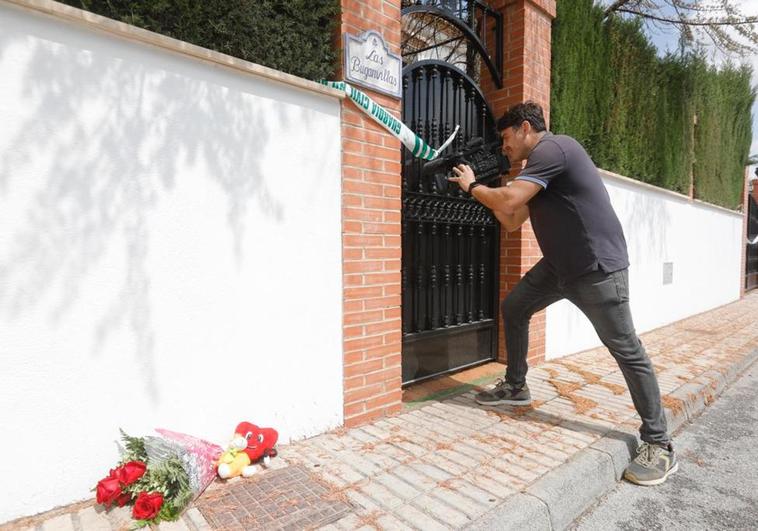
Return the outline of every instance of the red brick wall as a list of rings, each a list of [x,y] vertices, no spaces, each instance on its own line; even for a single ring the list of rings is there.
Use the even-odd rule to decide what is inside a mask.
[[[501,116],[511,105],[528,100],[533,100],[541,104],[549,122],[551,55],[551,26],[555,13],[555,0],[501,0],[490,5],[504,15],[504,63],[503,88],[499,89],[484,75],[482,87],[496,117]],[[521,278],[542,257],[529,221],[516,231],[501,234],[500,299],[504,298]],[[541,311],[533,317],[530,326],[530,341],[528,360],[533,364],[545,359],[545,312]],[[505,361],[505,341],[501,322],[499,326],[499,360]]]
[[[346,426],[352,426],[399,410],[401,406],[401,235],[401,188],[400,143],[355,106],[346,98],[342,105],[342,217],[344,307],[344,414]],[[356,35],[373,28],[382,34],[392,53],[400,54],[400,0],[343,0],[340,30],[336,42],[342,50],[342,35],[346,32]],[[381,105],[400,118],[400,100],[362,89]],[[341,71],[337,78],[344,79]]]

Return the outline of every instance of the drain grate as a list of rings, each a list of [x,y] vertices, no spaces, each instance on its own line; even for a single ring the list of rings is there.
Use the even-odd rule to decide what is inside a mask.
[[[314,529],[339,519],[351,512],[352,508],[347,502],[334,495],[328,486],[318,481],[302,466],[294,465],[282,469],[270,470],[257,476],[240,480],[209,492],[196,501],[195,505],[214,529],[233,530],[251,530],[255,529],[278,530],[291,530]]]

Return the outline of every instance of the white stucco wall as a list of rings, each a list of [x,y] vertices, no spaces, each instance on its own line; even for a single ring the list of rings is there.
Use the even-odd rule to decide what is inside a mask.
[[[0,3],[0,427],[0,522],[92,496],[89,490],[117,460],[118,428],[139,436],[161,426],[225,443],[241,419],[278,429],[284,441],[321,432],[342,423],[340,148],[339,100],[9,6]]]
[[[614,208],[622,224],[628,246],[630,261],[629,275],[631,308],[638,334],[737,300],[740,296],[743,218],[740,214],[699,202],[694,202],[685,197],[607,173],[601,172]],[[546,323],[546,359],[552,359],[601,345],[596,333],[584,315],[569,302],[561,301],[547,308]],[[663,262],[673,262],[673,283],[663,285]]]

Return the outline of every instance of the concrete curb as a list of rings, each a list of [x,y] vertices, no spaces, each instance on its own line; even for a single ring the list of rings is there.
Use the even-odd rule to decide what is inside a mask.
[[[465,528],[469,530],[495,530],[499,531],[520,529],[539,530],[551,530],[550,512],[544,502],[532,495],[522,492],[518,492],[508,497],[503,503],[480,518]]]
[[[666,408],[670,431],[675,432],[687,422],[692,420],[701,414],[704,409],[723,392],[725,388],[754,363],[758,360],[758,350],[754,350],[740,360],[721,371],[708,371],[670,393],[669,396],[679,401],[681,407]]]
[[[566,529],[598,499],[613,489],[621,478],[624,470],[634,456],[639,441],[636,432],[614,429],[563,464],[547,473],[524,491],[513,495],[465,528],[471,530],[519,530],[525,528],[536,531],[557,531]],[[675,433],[687,422],[693,420],[711,403],[741,374],[758,360],[758,350],[754,350],[737,362],[721,371],[709,371],[686,383],[668,395],[676,401],[674,406],[665,408],[670,432]]]

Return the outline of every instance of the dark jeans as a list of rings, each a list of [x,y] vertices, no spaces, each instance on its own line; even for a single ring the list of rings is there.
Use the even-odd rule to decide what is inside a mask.
[[[629,306],[628,273],[626,269],[612,273],[596,271],[563,284],[542,259],[526,274],[502,303],[508,362],[505,380],[518,387],[526,382],[529,321],[532,315],[553,303],[565,298],[578,307],[589,319],[601,340],[616,360],[626,381],[636,410],[642,421],[640,432],[642,441],[664,444],[670,440],[661,402],[660,391],[651,361],[635,331]]]

